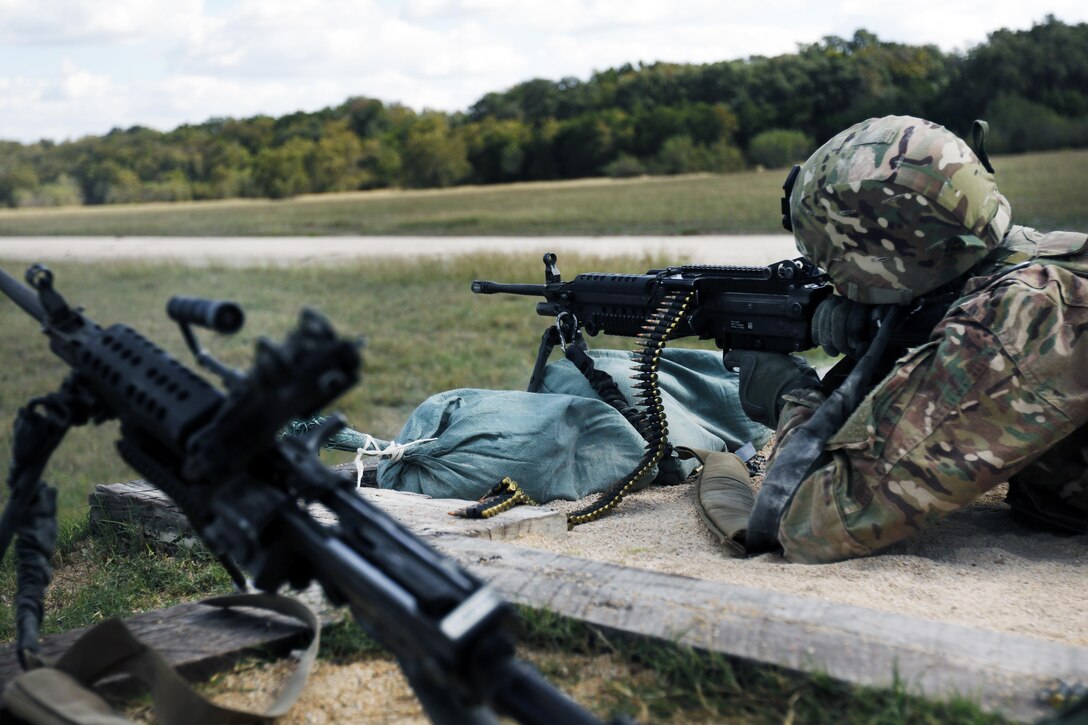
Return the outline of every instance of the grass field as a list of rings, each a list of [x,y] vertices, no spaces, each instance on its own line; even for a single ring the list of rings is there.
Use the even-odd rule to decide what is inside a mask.
[[[169,236],[252,235],[630,235],[780,233],[779,201],[785,170],[770,170],[721,175],[698,175],[620,180],[598,179],[420,191],[375,191],[302,197],[286,201],[249,200],[0,211],[0,235],[106,235]],[[1088,149],[995,158],[1001,190],[1011,199],[1015,222],[1042,229],[1088,230]]]

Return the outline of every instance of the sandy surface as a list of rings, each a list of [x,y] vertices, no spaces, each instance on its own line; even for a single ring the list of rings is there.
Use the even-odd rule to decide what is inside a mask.
[[[1088,611],[1083,604],[1088,585],[1088,536],[1062,537],[1034,531],[1013,523],[1003,502],[1003,486],[933,528],[876,556],[827,565],[790,564],[778,555],[764,555],[750,559],[733,558],[698,518],[694,501],[694,485],[651,488],[628,497],[608,516],[576,528],[563,539],[519,539],[519,544],[566,554],[609,561],[624,565],[760,588],[941,621],[1088,646]],[[576,506],[564,502],[560,508],[569,511]]]
[[[785,563],[780,556],[767,555],[747,560],[733,559],[705,529],[694,510],[693,485],[651,488],[628,497],[611,515],[574,529],[562,539],[521,538],[517,544],[661,571],[740,584],[960,624],[1088,646],[1088,617],[1083,606],[1088,536],[1062,538],[1026,530],[1010,520],[999,489],[914,540],[873,557],[830,565],[810,566]],[[389,658],[371,656],[345,665],[318,660],[297,705],[279,721],[285,725],[329,723],[423,723],[428,722],[397,665]],[[521,652],[546,672],[569,672],[562,686],[580,703],[599,703],[616,681],[631,678],[631,669],[617,657]],[[222,704],[257,711],[265,709],[294,665],[282,658],[272,662],[245,663],[203,685],[200,690]],[[152,722],[147,702],[130,703],[125,714],[139,722]],[[562,508],[570,509],[579,504],[564,503]],[[652,721],[645,712],[639,721]]]
[[[634,255],[668,253],[680,263],[690,262],[743,265],[767,263],[798,256],[791,235],[702,236],[672,237],[658,236],[572,237],[179,237],[0,237],[0,258],[21,261],[99,261],[108,259],[173,260],[195,265],[214,263],[234,265],[337,265],[345,261],[378,257],[449,256],[471,252],[506,252],[539,256],[548,251],[605,255]]]

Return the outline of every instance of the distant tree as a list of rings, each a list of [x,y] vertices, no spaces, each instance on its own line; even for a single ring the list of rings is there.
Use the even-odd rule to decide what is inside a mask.
[[[647,167],[640,159],[626,152],[621,152],[615,159],[606,165],[603,170],[606,176],[617,178],[626,178],[635,177],[647,174]]]
[[[130,169],[121,167],[112,162],[107,162],[107,170],[103,177],[101,190],[103,203],[107,204],[136,202],[141,200],[141,183],[137,174]]]
[[[84,202],[79,184],[70,176],[62,174],[55,181],[44,183],[34,189],[24,188],[16,190],[14,196],[14,206],[23,207],[55,207],[80,205]]]
[[[771,129],[756,135],[749,144],[748,156],[752,163],[767,168],[782,168],[804,160],[815,148],[812,139],[801,131],[786,129]]]
[[[467,145],[467,154],[472,170],[471,179],[478,183],[488,183],[517,181],[525,178],[526,146],[532,137],[532,129],[517,119],[500,120],[493,118],[487,118],[482,121],[469,123],[460,128],[460,132]]]
[[[312,141],[300,138],[295,138],[278,147],[264,149],[256,155],[253,165],[253,181],[263,195],[276,199],[290,197],[307,192],[310,188],[310,180],[307,174],[306,161],[312,152],[315,145]]]
[[[1088,115],[1088,24],[1067,25],[1049,14],[1043,22],[1026,31],[999,30],[989,34],[987,42],[971,49],[953,69],[953,76],[941,101],[942,114],[953,127],[965,133],[975,118],[985,116],[999,96],[1017,96],[1037,105],[1049,108],[1061,116],[1076,118]]]
[[[31,193],[35,191],[39,184],[39,178],[33,167],[28,163],[18,161],[10,165],[2,162],[0,166],[0,202],[9,206],[18,206],[17,198],[20,194]]]
[[[385,130],[386,122],[386,114],[384,105],[380,100],[359,97],[350,99],[340,108],[340,115],[344,117],[350,129],[361,138],[366,138],[378,135]]]
[[[319,192],[352,190],[362,187],[364,177],[360,165],[363,147],[361,141],[348,127],[344,120],[328,122],[323,130],[321,139],[312,147],[306,160],[306,168],[311,182],[311,191]]]
[[[359,188],[366,189],[388,187],[398,184],[401,177],[402,162],[400,153],[392,143],[384,142],[377,138],[368,138],[362,142],[362,149],[359,163],[361,176]]]
[[[257,116],[240,121],[230,121],[224,124],[220,134],[223,139],[239,142],[251,155],[256,155],[261,151],[270,147],[273,141],[275,120],[267,116]]]
[[[463,139],[451,133],[446,120],[442,114],[432,112],[422,115],[409,129],[401,154],[401,178],[406,187],[444,187],[452,185],[464,179],[471,170],[467,157],[467,149]]]
[[[203,154],[203,172],[193,184],[193,193],[195,198],[223,198],[258,195],[252,179],[252,156],[242,144],[237,141],[221,137],[217,137],[208,141]]]
[[[667,139],[656,156],[648,162],[648,168],[655,173],[664,174],[675,174],[699,172],[707,172],[720,173],[738,170],[744,168],[744,160],[740,150],[723,141],[708,145],[695,143],[690,136],[680,135]]]
[[[193,195],[191,185],[187,177],[179,170],[171,172],[156,180],[141,183],[134,201],[148,202],[153,201],[184,201],[191,200]]]
[[[631,146],[635,137],[635,130],[629,116],[619,109],[608,109],[601,112],[584,114],[568,121],[560,122],[554,140],[554,153],[561,178],[573,178],[601,175],[605,166],[617,156],[620,150]]]
[[[1088,146],[1088,114],[1073,118],[1063,116],[1050,107],[1013,94],[1000,94],[988,104],[987,118],[991,131],[987,144],[989,151],[999,153],[1020,153],[1031,150],[1045,150]]]

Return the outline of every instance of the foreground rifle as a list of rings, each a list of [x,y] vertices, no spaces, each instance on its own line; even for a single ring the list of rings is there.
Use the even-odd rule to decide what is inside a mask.
[[[35,265],[26,273],[28,288],[0,270],[0,290],[40,323],[52,350],[72,370],[59,391],[30,401],[17,416],[9,483],[12,492],[0,524],[0,557],[17,532],[17,650],[21,659],[37,651],[44,590],[49,581],[50,525],[55,538],[55,492],[40,481],[45,464],[70,427],[116,419],[120,422],[119,454],[130,466],[169,495],[186,514],[199,536],[243,589],[247,570],[258,588],[272,593],[285,584],[301,589],[316,579],[334,605],[346,604],[362,627],[395,655],[429,716],[438,723],[492,722],[494,712],[528,723],[598,722],[514,655],[513,612],[490,588],[356,495],[354,482],[329,470],[316,455],[321,442],[345,425],[335,416],[303,439],[277,436],[289,421],[313,415],[358,381],[361,361],[357,343],[340,338],[321,315],[308,309],[282,345],[259,340],[253,369],[244,374],[224,366],[201,349],[191,327],[196,324],[229,334],[242,327],[243,312],[235,303],[175,297],[166,306],[201,365],[220,376],[226,390],[216,388],[134,330],[120,323],[104,329],[62,299],[47,268]],[[336,525],[318,523],[306,507],[318,502],[337,515]]]

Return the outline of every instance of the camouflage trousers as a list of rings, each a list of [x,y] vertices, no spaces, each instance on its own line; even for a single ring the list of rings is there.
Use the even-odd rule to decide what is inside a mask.
[[[960,301],[934,331],[930,342],[909,352],[870,393],[827,445],[827,462],[803,481],[780,523],[779,540],[790,561],[823,562],[865,555],[913,534],[1003,482],[1011,480],[1009,502],[1024,519],[1076,531],[1088,526],[1088,333],[1088,280],[1058,266],[1036,264],[1010,272]],[[789,397],[778,428],[778,447],[789,446],[790,433],[808,418],[824,397],[816,390]]]

